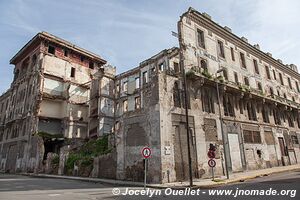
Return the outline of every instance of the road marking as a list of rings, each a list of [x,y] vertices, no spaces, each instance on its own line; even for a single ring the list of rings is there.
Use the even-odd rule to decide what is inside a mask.
[[[47,195],[52,197],[62,195],[60,194],[48,194],[50,195]]]

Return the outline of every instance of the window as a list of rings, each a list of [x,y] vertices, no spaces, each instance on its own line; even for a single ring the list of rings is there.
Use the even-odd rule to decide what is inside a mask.
[[[257,82],[257,86],[259,91],[262,91],[262,86],[260,82]]]
[[[89,63],[89,67],[90,69],[94,69],[94,62],[90,61]]]
[[[48,53],[55,55],[55,47],[50,45],[48,47]]]
[[[201,68],[203,71],[207,71],[208,70],[206,61],[205,60],[201,60],[200,63]]]
[[[292,89],[292,85],[291,80],[288,76],[288,82],[290,89]]]
[[[128,110],[128,104],[127,100],[124,100],[123,103],[123,112],[127,112]]]
[[[247,105],[248,119],[250,120],[257,121],[256,111],[255,107],[252,102],[248,102]]]
[[[283,78],[281,73],[279,73],[279,76],[281,85],[284,85]]]
[[[292,116],[287,116],[288,120],[289,127],[294,127],[294,123],[293,118]]]
[[[229,116],[234,117],[235,115],[234,107],[233,102],[230,96],[229,95],[225,95],[224,94],[223,99],[224,115],[227,116]]]
[[[275,109],[274,108],[273,113],[274,121],[276,125],[281,125],[280,115],[278,111]]]
[[[80,61],[83,62],[84,62],[85,58],[82,54],[80,57]]]
[[[174,67],[174,71],[175,73],[179,73],[180,71],[179,66],[180,65],[176,62],[173,63]]]
[[[296,135],[291,135],[291,140],[293,144],[299,144],[299,141]]]
[[[226,68],[223,72],[223,75],[224,79],[228,81],[228,73]]]
[[[198,44],[201,48],[205,48],[204,33],[204,32],[198,29],[197,32]]]
[[[146,71],[144,72],[143,73],[143,84],[148,83],[148,72]]]
[[[122,90],[123,92],[127,92],[128,84],[128,83],[129,82],[125,81],[124,80]]]
[[[203,88],[202,97],[201,95],[202,99],[202,107],[204,112],[211,113],[215,113],[214,106],[214,98],[213,93],[211,88]]]
[[[71,67],[71,72],[70,76],[71,78],[75,78],[75,74],[76,70],[74,67]]]
[[[248,86],[249,86],[249,79],[246,77],[244,77],[244,84]]]
[[[287,98],[287,97],[285,93],[283,95],[286,100]]]
[[[231,57],[232,61],[235,61],[234,50],[231,46],[230,51],[231,49]]]
[[[266,75],[268,79],[271,79],[269,67],[267,66],[265,66]]]
[[[268,110],[264,104],[262,107],[262,112],[263,122],[267,123],[271,122],[269,120],[269,114]]]
[[[261,136],[259,131],[243,130],[244,142],[247,143],[260,144],[261,142]]]
[[[273,96],[274,94],[273,88],[271,86],[270,88],[270,96]]]
[[[64,52],[64,56],[67,57],[68,57],[68,51],[65,47]]]
[[[277,80],[277,78],[275,69],[273,69],[273,72],[274,80]]]
[[[237,72],[234,72],[234,77],[236,85],[237,84],[239,84],[238,76]]]
[[[141,78],[137,77],[135,79],[135,87],[137,90],[140,86],[140,79]]]
[[[34,54],[31,59],[32,65],[35,65],[37,60],[37,56],[38,55]]]
[[[281,91],[277,90],[277,95],[280,96],[280,92]]]
[[[246,68],[246,65],[245,56],[241,51],[240,54],[241,64],[243,68]]]
[[[225,58],[224,47],[223,42],[222,42],[218,40],[218,55],[223,58]]]
[[[298,82],[297,81],[295,82],[297,91],[300,93],[300,90]]]
[[[259,74],[259,70],[257,60],[255,59],[253,59],[253,62],[256,75],[257,74]]]
[[[159,70],[162,71],[166,70],[165,69],[165,63],[161,63],[159,66]]]
[[[181,107],[181,94],[178,84],[177,80],[174,84],[173,91],[173,96],[174,106],[177,107]]]
[[[135,109],[140,109],[140,103],[141,105],[140,98],[140,97],[135,97]]]

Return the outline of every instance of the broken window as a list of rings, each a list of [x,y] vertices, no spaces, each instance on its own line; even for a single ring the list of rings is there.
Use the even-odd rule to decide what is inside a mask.
[[[178,83],[179,82],[175,82],[174,85],[173,90],[173,94],[174,106],[177,107],[181,107],[181,97],[179,88]]]
[[[284,85],[283,78],[281,73],[279,73],[279,76],[281,85]]]
[[[241,64],[243,68],[246,68],[246,65],[245,56],[241,51],[240,54]]]
[[[233,104],[233,100],[229,95],[229,94],[226,95],[225,96],[224,94],[223,99],[224,115],[227,116],[229,116],[234,117],[235,115],[235,113]]]
[[[68,57],[69,52],[68,51],[65,47],[64,52],[64,56],[67,57]]]
[[[267,66],[265,66],[265,68],[267,79],[271,79],[269,67]]]
[[[208,71],[207,64],[205,60],[201,59],[200,63],[201,69],[204,71],[202,72],[207,72]]]
[[[274,121],[276,125],[281,125],[280,115],[278,111],[275,109],[273,109],[273,113]]]
[[[254,104],[252,102],[248,102],[247,105],[248,119],[250,120],[257,121],[257,120],[256,110]]]
[[[143,84],[149,83],[148,82],[148,72],[146,71],[144,72],[143,73]]]
[[[248,86],[249,86],[249,79],[246,77],[244,77],[244,84]]]
[[[200,47],[205,49],[205,45],[204,32],[202,30],[198,29],[197,32],[198,44]]]
[[[127,112],[128,110],[128,104],[127,100],[124,100],[123,103],[123,112]]]
[[[135,109],[140,109],[141,105],[140,97],[135,97]]]
[[[218,40],[218,55],[223,58],[225,58],[224,47],[223,42]]]
[[[159,69],[160,71],[164,71],[165,69],[165,63],[164,62],[159,65]]]
[[[273,89],[274,88],[270,87],[270,96],[273,97],[274,93]]]
[[[262,112],[263,122],[268,123],[270,123],[269,118],[269,113],[267,107],[263,105],[262,108]]]
[[[234,77],[236,85],[237,84],[239,84],[238,76],[237,72],[234,72]]]
[[[290,127],[294,127],[294,124],[293,117],[290,115],[287,116],[288,120],[288,123]]]
[[[71,78],[75,78],[75,74],[76,70],[74,67],[71,67],[71,72],[70,76]]]
[[[292,85],[290,77],[288,77],[288,82],[290,89],[292,89]]]
[[[232,61],[235,61],[234,50],[231,46],[230,51],[231,49],[231,57]]]
[[[293,144],[299,144],[299,141],[296,135],[291,135],[291,140]]]
[[[127,92],[128,86],[128,82],[126,81],[123,82],[122,92]]]
[[[213,94],[212,89],[207,88],[203,88],[202,97],[201,95],[202,99],[202,107],[204,112],[211,113],[215,113],[214,106],[214,98]]]
[[[259,131],[243,130],[244,142],[247,143],[260,144],[261,142],[261,136]]]
[[[262,86],[260,82],[257,82],[257,86],[259,91],[262,91]]]
[[[55,55],[55,47],[51,45],[49,45],[48,48],[48,53]]]
[[[90,61],[89,63],[89,67],[90,69],[94,69],[94,62]]]
[[[84,62],[85,58],[83,55],[80,55],[80,61],[83,62]]]
[[[175,73],[179,73],[180,71],[179,64],[176,62],[173,63],[174,67],[174,71]]]
[[[257,74],[259,74],[259,72],[258,63],[256,59],[253,59],[253,62],[256,75]]]
[[[141,78],[137,77],[135,79],[135,87],[136,89],[140,88],[140,79]]]
[[[223,76],[225,80],[228,80],[228,73],[226,68],[224,68],[223,72]]]

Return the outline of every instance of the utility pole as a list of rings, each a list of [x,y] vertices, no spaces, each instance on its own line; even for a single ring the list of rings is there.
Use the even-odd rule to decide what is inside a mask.
[[[228,165],[227,161],[229,160],[228,157],[229,153],[228,155],[226,144],[225,141],[225,137],[223,125],[222,118],[220,100],[219,83],[217,79],[216,81],[217,96],[218,100],[219,116],[220,125],[221,127],[222,138],[224,153],[225,166],[227,179],[229,179],[229,174]],[[216,71],[218,72],[215,73],[215,77],[217,78],[217,74],[222,72],[226,70],[223,68],[220,69]]]
[[[189,176],[189,186],[192,187],[193,185],[192,165],[191,153],[190,144],[190,134],[189,125],[188,106],[188,90],[185,72],[184,61],[183,48],[185,48],[182,40],[181,29],[181,21],[179,21],[178,24],[178,30],[179,48],[179,53],[180,67],[182,74],[182,80],[184,92],[185,108],[186,126],[187,141],[188,155]]]

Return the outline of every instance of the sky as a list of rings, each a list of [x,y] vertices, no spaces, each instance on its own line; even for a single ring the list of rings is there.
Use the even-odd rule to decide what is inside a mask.
[[[260,44],[261,50],[272,53],[274,58],[283,60],[285,64],[293,63],[300,67],[300,11],[300,0],[172,0],[47,0],[0,0],[0,94],[6,91],[9,87],[13,77],[13,66],[9,64],[9,60],[38,32],[45,31],[62,38],[99,55],[117,68],[117,72],[120,73],[137,66],[141,62],[162,50],[178,45],[178,40],[170,33],[173,31],[177,32],[177,22],[181,14],[191,7],[199,11],[209,13],[214,21],[221,25],[230,27],[235,34],[241,37],[245,36],[251,44]]]

